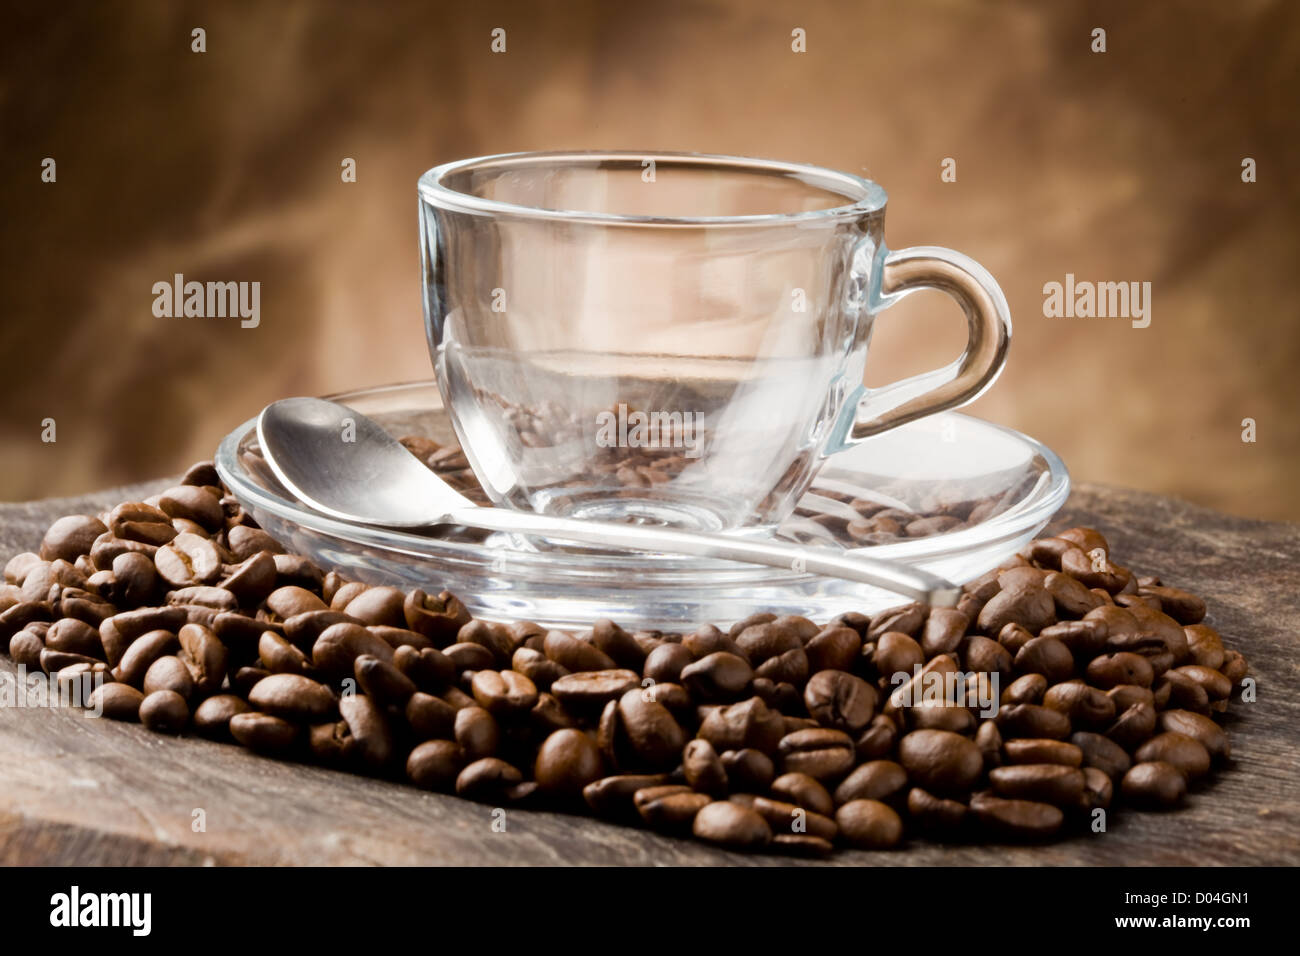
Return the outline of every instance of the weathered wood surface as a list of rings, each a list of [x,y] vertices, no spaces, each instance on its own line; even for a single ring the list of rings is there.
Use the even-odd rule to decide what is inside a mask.
[[[0,707],[0,864],[650,864],[804,864],[784,857],[741,855],[587,818],[523,810],[509,810],[504,833],[492,831],[492,808],[406,786],[260,758],[232,745],[157,736],[138,726],[85,718],[79,711]],[[1078,488],[1053,528],[1086,523],[1104,531],[1119,562],[1205,596],[1226,642],[1246,654],[1259,687],[1257,703],[1234,703],[1229,723],[1234,756],[1230,765],[1191,793],[1184,809],[1164,814],[1120,810],[1111,816],[1109,831],[1042,846],[945,846],[918,842],[889,853],[839,852],[830,865],[1300,864],[1300,613],[1300,525],[1244,520],[1146,493],[1087,485]],[[0,506],[0,556],[35,548],[46,525],[59,514],[87,512],[159,490],[162,483],[78,498]],[[206,830],[194,831],[195,809],[204,810]]]

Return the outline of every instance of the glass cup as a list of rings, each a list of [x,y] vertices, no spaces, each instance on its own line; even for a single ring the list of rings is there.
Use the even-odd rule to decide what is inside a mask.
[[[509,154],[447,163],[419,178],[424,315],[439,387],[470,465],[495,504],[550,514],[717,530],[768,531],[789,514],[827,456],[888,429],[972,401],[993,383],[1005,362],[1012,327],[1005,298],[987,270],[957,252],[933,246],[889,251],[882,240],[886,192],[876,184],[842,172],[784,162],[680,153],[558,152]],[[958,301],[966,317],[969,338],[963,356],[948,366],[871,390],[862,385],[873,323],[880,311],[917,289],[942,289]]]

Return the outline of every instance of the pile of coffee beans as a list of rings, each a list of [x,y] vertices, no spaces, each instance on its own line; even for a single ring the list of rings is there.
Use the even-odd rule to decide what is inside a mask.
[[[146,501],[124,502],[105,514],[63,516],[50,527],[38,551],[9,559],[0,596],[0,644],[15,662],[58,679],[88,675],[102,681],[88,703],[110,718],[139,722],[157,732],[233,740],[258,753],[394,778],[498,806],[535,806],[589,813],[733,848],[825,856],[836,846],[885,849],[909,839],[1043,839],[1088,828],[1118,806],[1170,808],[1230,755],[1228,736],[1216,721],[1247,674],[1246,661],[1205,624],[1201,598],[1116,564],[1101,533],[1080,527],[1032,542],[1019,557],[968,585],[956,609],[906,604],[870,616],[849,611],[824,624],[761,612],[723,629],[708,623],[687,634],[626,630],[607,620],[582,633],[474,619],[455,595],[354,583],[285,551],[226,493],[211,463],[199,463],[176,486]]]

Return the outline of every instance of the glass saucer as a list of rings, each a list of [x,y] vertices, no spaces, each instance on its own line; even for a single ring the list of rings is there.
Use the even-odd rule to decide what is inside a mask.
[[[802,614],[820,623],[846,610],[868,613],[906,602],[896,594],[864,585],[787,570],[675,555],[599,551],[459,528],[437,528],[436,536],[350,524],[314,513],[289,495],[264,464],[252,419],[228,434],[217,451],[216,464],[222,479],[256,521],[288,549],[356,581],[456,593],[477,617],[532,621],[556,627],[584,627],[608,617],[629,628],[689,631],[706,622],[725,626],[756,611]],[[830,458],[794,514],[778,528],[777,537],[798,544],[903,561],[963,584],[1002,562],[1040,531],[1069,495],[1069,476],[1061,459],[1047,447],[1016,431],[957,413],[944,413],[893,430]],[[380,387],[330,396],[377,420],[460,490],[482,504],[487,502],[460,454],[435,383],[430,381]]]

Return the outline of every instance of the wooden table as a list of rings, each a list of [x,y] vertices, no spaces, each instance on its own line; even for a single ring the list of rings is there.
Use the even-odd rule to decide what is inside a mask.
[[[718,865],[805,864],[785,857],[742,855],[588,818],[524,810],[509,810],[504,833],[493,829],[492,808],[403,785],[260,758],[232,745],[156,735],[138,726],[85,718],[79,711],[0,707],[0,863],[123,864],[707,864]],[[1119,562],[1204,596],[1211,607],[1209,621],[1247,657],[1258,686],[1257,703],[1234,703],[1229,721],[1234,758],[1212,781],[1195,789],[1182,810],[1163,814],[1120,810],[1111,816],[1109,830],[1043,846],[947,846],[916,842],[894,853],[838,852],[829,865],[1300,864],[1300,614],[1300,525],[1244,520],[1146,493],[1083,484],[1075,491],[1053,528],[1085,523],[1104,531]],[[0,557],[36,547],[46,526],[60,514],[91,512],[162,489],[168,481],[76,498],[0,506]]]

